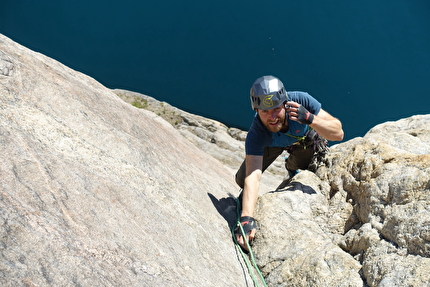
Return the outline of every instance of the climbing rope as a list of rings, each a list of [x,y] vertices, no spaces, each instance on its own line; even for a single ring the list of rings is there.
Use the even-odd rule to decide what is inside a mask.
[[[236,198],[236,210],[238,217],[237,221],[236,226],[233,226],[232,231],[232,235],[237,248],[240,252],[247,266],[247,267],[255,286],[259,287],[260,286],[256,277],[253,271],[253,267],[257,272],[263,285],[263,286],[267,287],[267,285],[263,276],[256,263],[255,258],[250,245],[240,221],[241,208],[241,204],[239,198]],[[236,238],[235,232],[234,231],[237,225],[240,229],[245,242],[247,247],[249,251],[249,255],[251,259],[251,262],[239,244]],[[252,265],[251,264],[252,261]]]

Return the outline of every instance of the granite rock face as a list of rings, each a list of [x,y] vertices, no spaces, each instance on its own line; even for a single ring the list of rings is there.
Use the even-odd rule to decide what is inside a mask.
[[[247,286],[249,281],[231,238],[229,224],[222,215],[229,207],[220,201],[238,190],[231,171],[217,160],[194,146],[167,122],[152,112],[136,108],[119,99],[114,93],[91,78],[68,68],[54,60],[29,50],[0,35],[0,226],[0,286]]]
[[[227,127],[219,122],[190,114],[147,96],[127,91],[107,89],[93,79],[38,53],[32,52],[0,34],[0,286],[252,286],[252,281],[232,241],[230,229],[236,218],[234,197],[240,192],[234,181],[234,173],[244,157],[243,142],[247,132]],[[379,124],[362,137],[334,146],[316,172],[302,171],[283,190],[273,191],[282,180],[284,171],[282,157],[264,174],[255,216],[258,222],[259,230],[253,244],[256,260],[269,286],[429,286],[430,252],[430,114]]]
[[[241,130],[236,128],[229,127],[215,120],[210,119],[181,110],[165,102],[161,102],[152,97],[138,93],[125,90],[115,89],[114,92],[123,100],[135,106],[152,111],[167,121],[195,146],[217,159],[227,167],[230,168],[234,175],[243,162],[245,155],[244,143],[246,138],[247,132]],[[275,182],[280,182],[286,174],[284,157],[281,155],[266,171],[260,185],[260,195],[273,188]],[[288,154],[285,152],[284,156]]]
[[[293,182],[283,190],[266,194],[260,198],[256,217],[261,227],[254,244],[254,251],[270,286],[430,286],[429,270],[430,264],[430,115],[422,115],[374,126],[363,138],[357,138],[334,147],[326,158],[324,164],[314,174],[306,171],[298,174]]]

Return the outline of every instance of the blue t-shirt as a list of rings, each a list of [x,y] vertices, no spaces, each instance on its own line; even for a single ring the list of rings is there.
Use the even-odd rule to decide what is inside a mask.
[[[263,156],[265,147],[286,147],[291,145],[298,141],[298,138],[303,137],[308,130],[309,126],[289,119],[286,114],[289,129],[286,133],[278,132],[274,133],[269,131],[264,125],[257,114],[254,119],[246,137],[245,146],[246,155],[256,155]],[[305,92],[293,91],[295,92],[287,92],[289,101],[294,101],[305,107],[310,113],[317,115],[321,108],[321,104],[314,98]]]

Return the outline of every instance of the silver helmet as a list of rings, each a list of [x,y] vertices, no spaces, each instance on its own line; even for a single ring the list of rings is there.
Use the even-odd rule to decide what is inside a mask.
[[[286,92],[282,82],[277,78],[273,76],[263,76],[256,80],[251,88],[250,92],[250,96],[251,104],[253,109],[267,110],[275,108],[279,106],[288,100],[288,96]]]

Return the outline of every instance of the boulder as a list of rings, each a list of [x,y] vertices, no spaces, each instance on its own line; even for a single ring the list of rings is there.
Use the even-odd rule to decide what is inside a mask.
[[[270,286],[428,286],[430,282],[429,274],[425,271],[430,263],[430,153],[430,115],[418,115],[406,119],[382,124],[372,129],[362,138],[357,138],[333,147],[315,174],[306,171],[299,173],[285,189],[264,194],[258,201],[256,215],[260,228],[255,239],[254,246],[257,260]]]

